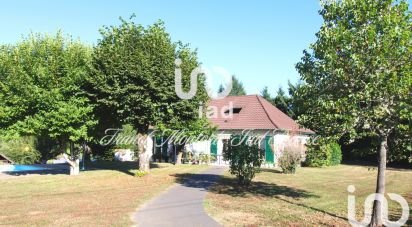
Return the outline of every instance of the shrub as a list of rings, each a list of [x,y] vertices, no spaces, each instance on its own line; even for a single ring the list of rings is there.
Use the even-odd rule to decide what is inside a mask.
[[[337,165],[339,165],[341,163],[342,159],[342,153],[341,148],[339,144],[335,142],[333,142],[329,144],[330,150],[331,148],[330,165],[334,166]]]
[[[133,129],[133,126],[129,124],[127,124],[122,126],[122,129],[118,134],[116,138],[116,143],[115,148],[118,149],[129,149],[133,151],[136,151],[137,149],[136,141],[137,135],[137,131]]]
[[[114,153],[113,151],[114,149],[112,145],[104,146],[100,144],[96,143],[90,143],[89,145],[91,149],[93,157],[97,160],[106,161],[113,161],[114,159]]]
[[[202,153],[200,153],[199,156],[199,160],[204,164],[209,163],[211,160],[210,155]]]
[[[287,146],[278,160],[279,165],[282,169],[283,173],[287,173],[287,174],[296,172],[296,169],[300,164],[302,160],[302,154],[301,149],[297,146]]]
[[[231,138],[229,146],[223,151],[223,155],[225,159],[229,161],[230,167],[230,173],[236,176],[240,185],[249,185],[257,172],[258,172],[263,161],[263,151],[255,144],[248,144],[245,138],[239,136],[233,135]]]
[[[40,152],[36,148],[36,137],[20,137],[20,138],[4,141],[0,141],[0,153],[5,155],[13,161],[18,164],[33,164],[39,162],[41,156]]]
[[[307,151],[305,163],[307,166],[316,167],[320,167],[336,165],[340,164],[342,159],[342,154],[341,150],[340,145],[333,141],[329,140],[325,138],[320,138],[314,141],[310,141],[307,145]]]
[[[136,177],[142,177],[148,174],[148,172],[140,170],[137,170],[137,172],[135,174]]]
[[[48,160],[56,158],[61,152],[61,150],[59,144],[57,140],[53,139],[46,135],[40,135],[42,136],[37,136],[36,141],[36,150],[40,151],[41,156],[41,160],[43,164],[44,163]]]

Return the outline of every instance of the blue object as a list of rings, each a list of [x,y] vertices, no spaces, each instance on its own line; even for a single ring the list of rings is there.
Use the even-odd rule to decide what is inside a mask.
[[[15,172],[32,171],[47,170],[47,168],[38,166],[30,165],[0,165],[0,172]]]

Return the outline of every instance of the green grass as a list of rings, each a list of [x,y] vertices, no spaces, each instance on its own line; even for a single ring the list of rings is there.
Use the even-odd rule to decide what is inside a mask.
[[[358,221],[363,217],[363,202],[367,195],[374,192],[377,171],[367,167],[342,165],[337,167],[319,168],[300,168],[295,175],[282,174],[279,170],[265,169],[256,176],[252,185],[246,189],[237,188],[235,179],[227,173],[218,185],[214,186],[208,194],[205,204],[205,208],[209,214],[222,224],[226,226],[319,226],[348,226],[347,217],[347,202],[348,194],[347,189],[348,185],[354,185],[356,189],[355,193],[356,197]],[[406,198],[410,206],[412,206],[412,170],[387,170],[387,178],[386,191],[400,194]],[[400,206],[395,203],[389,203],[392,220],[397,220],[400,213]],[[409,218],[408,224],[412,226],[412,214]]]
[[[206,168],[206,166],[183,165],[177,166],[161,164],[152,169],[151,173],[143,177],[133,177],[137,163],[123,163],[107,162],[89,165],[92,170],[81,172],[80,176],[56,175],[44,175],[9,177],[0,180],[0,226],[11,226],[128,226],[132,225],[130,214],[134,212],[139,205],[163,191],[175,182],[174,174],[180,174],[197,172]]]

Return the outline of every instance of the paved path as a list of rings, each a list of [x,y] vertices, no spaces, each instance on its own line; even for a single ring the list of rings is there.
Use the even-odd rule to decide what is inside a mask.
[[[144,205],[134,214],[133,219],[137,226],[180,226],[219,226],[219,224],[206,214],[203,208],[203,201],[207,192],[207,188],[217,181],[220,175],[224,171],[224,167],[210,167],[209,169],[198,174],[178,175],[177,178],[177,184],[168,189],[168,190]]]

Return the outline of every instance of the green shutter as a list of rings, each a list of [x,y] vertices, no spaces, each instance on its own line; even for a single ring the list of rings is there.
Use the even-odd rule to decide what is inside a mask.
[[[272,136],[266,136],[265,141],[265,159],[267,163],[274,163],[274,152],[273,152],[271,144],[273,144],[273,141]]]
[[[211,153],[211,155],[216,157],[217,155],[217,140],[213,140],[215,139],[211,140],[210,155]]]

